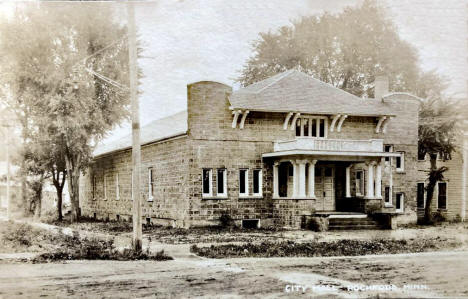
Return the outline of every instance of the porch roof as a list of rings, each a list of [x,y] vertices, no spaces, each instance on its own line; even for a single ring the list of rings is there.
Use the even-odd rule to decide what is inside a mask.
[[[268,153],[262,154],[262,158],[273,158],[277,157],[298,156],[321,156],[331,158],[352,158],[354,157],[367,158],[396,157],[400,157],[401,155],[400,153],[392,152],[383,152],[361,151],[335,151],[313,150],[287,150],[283,151],[279,151]]]

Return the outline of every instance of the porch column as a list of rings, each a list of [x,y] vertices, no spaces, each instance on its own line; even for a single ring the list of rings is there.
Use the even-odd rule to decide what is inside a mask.
[[[374,198],[374,168],[375,162],[369,162],[371,163],[366,163],[368,171],[367,181],[366,188],[366,198]]]
[[[353,166],[349,165],[351,166],[346,167],[346,198],[350,198],[351,196],[351,180],[350,176],[351,168]]]
[[[293,166],[293,190],[292,197],[297,197],[298,191],[298,169],[297,164],[295,160],[292,160],[290,161]]]
[[[313,160],[309,162],[308,175],[308,192],[309,192],[308,196],[311,198],[315,198],[315,165],[317,161],[318,160]]]
[[[378,162],[376,166],[375,185],[375,197],[379,199],[382,199],[382,171],[383,159],[380,159],[382,160]]]
[[[298,180],[299,181],[298,188],[298,196],[302,198],[305,198],[306,196],[306,162],[308,161],[303,160],[299,160],[298,163],[298,173],[299,171]]]
[[[278,198],[279,196],[279,176],[278,174],[279,162],[274,162],[273,169],[273,198]]]

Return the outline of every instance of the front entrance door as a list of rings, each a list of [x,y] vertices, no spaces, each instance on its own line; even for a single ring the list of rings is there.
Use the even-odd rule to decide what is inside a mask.
[[[333,166],[327,165],[322,166],[316,166],[315,175],[315,185],[316,207],[316,211],[335,211],[335,197],[334,178],[335,170]]]

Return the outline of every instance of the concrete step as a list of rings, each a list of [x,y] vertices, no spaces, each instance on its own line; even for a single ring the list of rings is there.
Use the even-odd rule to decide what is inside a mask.
[[[382,229],[382,226],[376,221],[368,217],[364,218],[360,217],[361,218],[329,218],[329,230],[349,230],[370,229]]]

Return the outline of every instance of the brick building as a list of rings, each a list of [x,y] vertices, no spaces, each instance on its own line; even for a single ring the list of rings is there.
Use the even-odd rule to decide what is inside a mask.
[[[337,215],[353,215],[364,218],[369,213],[385,216],[400,223],[416,221],[418,184],[421,180],[417,151],[419,99],[409,94],[388,92],[388,82],[383,78],[376,78],[376,99],[362,99],[294,70],[290,70],[233,92],[231,87],[219,83],[206,81],[194,83],[187,86],[187,111],[155,121],[142,129],[142,143],[141,194],[143,201],[143,216],[147,222],[182,227],[218,224],[221,215],[227,214],[240,226],[260,226],[299,227],[312,217],[333,217]],[[131,135],[116,141],[96,148],[94,161],[86,175],[80,180],[81,214],[102,219],[127,219],[131,217],[132,202],[131,185]]]

